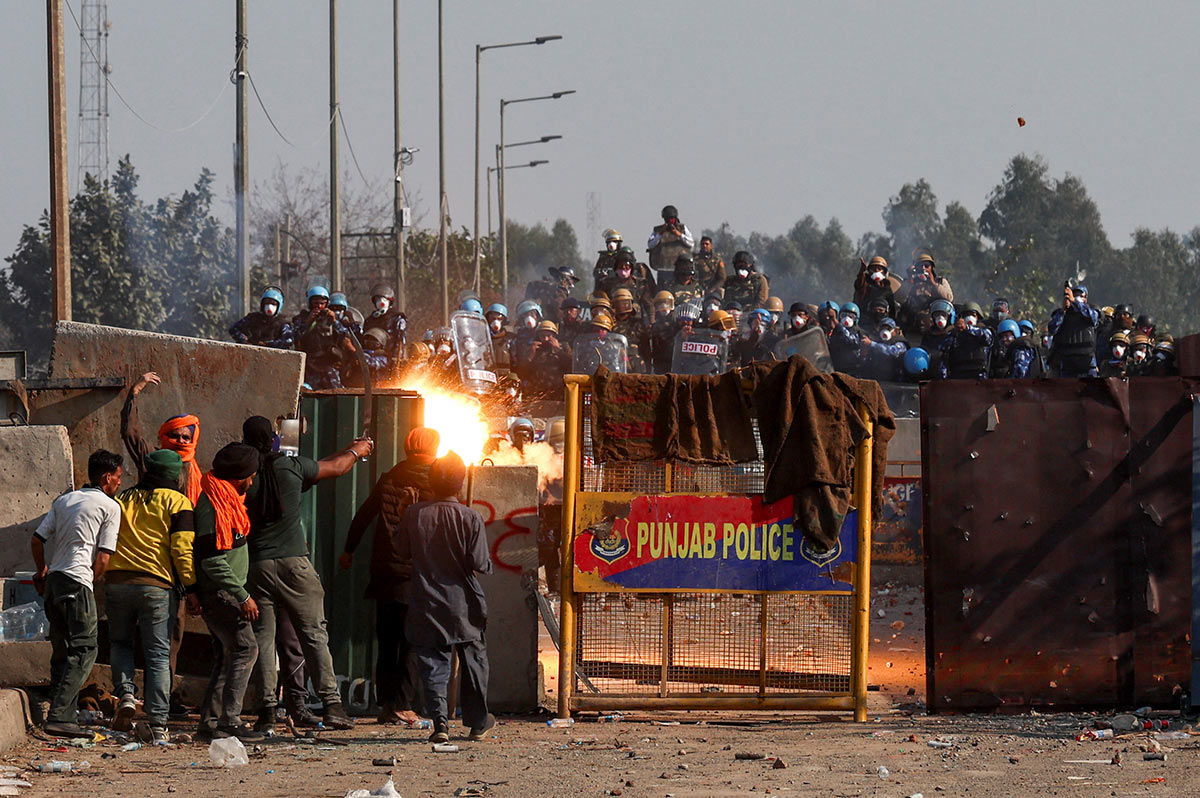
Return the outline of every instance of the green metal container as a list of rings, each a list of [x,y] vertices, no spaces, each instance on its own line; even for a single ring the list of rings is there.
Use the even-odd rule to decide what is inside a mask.
[[[302,517],[313,563],[320,574],[325,590],[325,608],[335,672],[355,686],[361,679],[372,680],[375,657],[374,602],[364,598],[373,538],[370,530],[355,553],[353,569],[344,572],[337,566],[351,520],[381,475],[404,458],[404,441],[410,429],[423,423],[425,401],[415,392],[396,389],[379,389],[374,392],[370,434],[376,446],[374,455],[341,478],[320,482],[303,495]],[[306,392],[301,396],[300,411],[307,420],[307,430],[301,437],[299,454],[317,460],[339,452],[363,432],[364,395],[361,389],[343,389],[334,391]],[[352,702],[362,701],[361,687],[356,687]]]

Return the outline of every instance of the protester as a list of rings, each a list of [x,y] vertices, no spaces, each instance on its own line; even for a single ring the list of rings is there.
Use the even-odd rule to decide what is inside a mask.
[[[134,658],[134,630],[140,632],[144,658],[144,707],[154,742],[166,742],[172,674],[170,655],[172,632],[177,623],[180,598],[186,596],[187,612],[198,615],[201,607],[194,591],[195,575],[192,552],[194,539],[194,506],[177,488],[184,463],[177,452],[165,449],[152,452],[144,457],[145,472],[135,486],[118,494],[122,515],[118,542],[107,571],[105,592],[114,687],[119,702],[113,728],[128,731],[135,711]]]
[[[258,415],[243,423],[243,441],[257,450],[263,459],[258,478],[248,491],[246,501],[251,521],[249,591],[258,606],[259,616],[254,627],[259,650],[260,666],[256,671],[262,698],[255,730],[264,731],[274,726],[278,674],[275,658],[276,613],[287,613],[298,633],[306,662],[323,706],[323,722],[328,728],[345,729],[354,726],[342,704],[329,647],[324,605],[324,588],[309,559],[308,543],[300,519],[301,494],[319,481],[347,474],[359,459],[370,455],[374,447],[370,439],[357,439],[344,450],[319,462],[303,456],[284,456],[275,451],[275,431],[270,421]]]
[[[77,706],[80,690],[90,675],[97,656],[98,613],[94,593],[94,582],[103,576],[117,545],[121,514],[121,507],[113,498],[119,489],[123,472],[121,455],[101,449],[90,454],[88,462],[88,483],[83,488],[65,493],[56,498],[32,537],[31,552],[35,567],[34,582],[38,594],[43,596],[51,644],[50,671],[50,704],[42,730],[50,736],[91,739],[94,733],[79,726]]]
[[[411,505],[434,498],[428,477],[440,442],[438,431],[425,427],[414,427],[407,435],[404,442],[405,458],[381,477],[351,522],[339,563],[344,571],[351,567],[354,554],[370,524],[375,521],[366,597],[376,602],[376,635],[378,648],[375,673],[376,695],[381,707],[380,723],[413,723],[419,719],[413,708],[417,691],[409,675],[408,662],[409,648],[405,634],[405,625],[411,598],[412,563],[399,555],[397,543],[405,511]]]
[[[405,511],[399,542],[400,556],[411,559],[413,569],[411,602],[405,628],[408,641],[415,649],[425,697],[427,714],[434,722],[430,742],[443,743],[449,740],[449,727],[447,691],[453,657],[457,654],[459,662],[462,720],[469,729],[469,740],[480,740],[496,723],[487,706],[488,664],[486,645],[487,603],[476,573],[491,573],[492,567],[483,520],[480,515],[457,500],[467,471],[459,455],[452,452],[434,462],[428,478],[434,499],[414,504]]]
[[[203,493],[195,508],[195,535],[193,548],[202,616],[211,636],[214,665],[201,705],[198,735],[201,739],[239,737],[243,742],[263,740],[264,736],[243,724],[240,717],[245,693],[258,652],[252,624],[259,615],[257,605],[246,589],[249,561],[247,543],[251,523],[243,499],[259,468],[260,458],[257,450],[242,443],[231,443],[222,448],[213,459],[212,470],[202,476]]]

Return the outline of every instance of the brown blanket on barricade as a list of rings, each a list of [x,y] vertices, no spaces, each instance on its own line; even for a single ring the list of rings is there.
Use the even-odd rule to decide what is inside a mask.
[[[616,374],[601,366],[592,379],[592,434],[595,459],[599,462],[638,461],[664,459],[716,465],[755,461],[757,454],[750,412],[742,392],[740,376],[733,372],[711,377],[703,376]]]
[[[834,546],[852,499],[853,454],[855,445],[870,433],[858,415],[854,402],[861,399],[867,407],[876,428],[873,457],[873,503],[878,510],[887,458],[887,443],[895,432],[895,421],[877,383],[840,374],[821,375],[807,360],[796,356],[785,362],[756,364],[747,370],[753,384],[752,401],[758,421],[766,468],[763,502],[768,504],[792,495],[795,501],[795,524],[809,540],[825,548]]]

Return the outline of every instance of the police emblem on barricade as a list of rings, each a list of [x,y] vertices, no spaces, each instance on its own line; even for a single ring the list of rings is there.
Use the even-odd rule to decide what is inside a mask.
[[[610,564],[625,556],[630,550],[630,543],[628,539],[614,528],[613,520],[609,519],[603,522],[593,525],[586,530],[591,536],[590,550],[596,557]]]
[[[840,557],[842,552],[840,540],[836,541],[832,547],[826,550],[822,550],[816,547],[806,538],[802,538],[800,549],[800,553],[803,558],[808,561],[819,567],[823,567],[830,564],[835,561]]]

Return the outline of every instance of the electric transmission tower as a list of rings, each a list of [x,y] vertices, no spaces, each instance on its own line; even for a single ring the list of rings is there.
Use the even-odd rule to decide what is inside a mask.
[[[109,27],[106,0],[81,0],[80,90],[77,165],[77,190],[82,190],[86,173],[103,182],[109,175],[108,135],[109,131],[108,86],[107,77],[111,70],[107,54]]]

